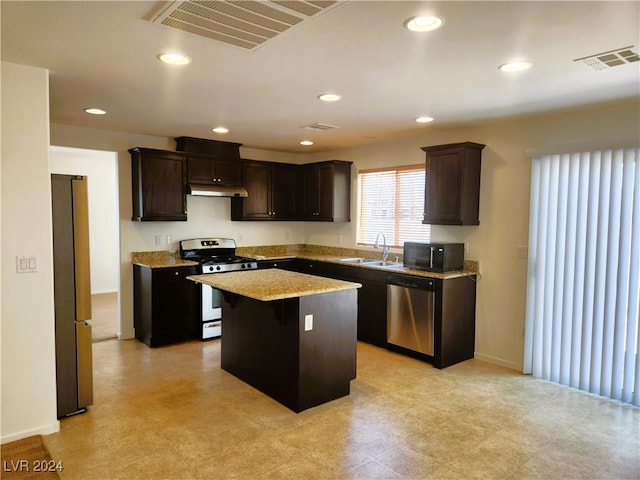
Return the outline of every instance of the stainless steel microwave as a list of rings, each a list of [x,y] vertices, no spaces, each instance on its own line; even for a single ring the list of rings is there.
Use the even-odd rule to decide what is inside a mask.
[[[403,261],[405,267],[420,270],[436,272],[442,273],[443,272],[455,271],[464,269],[464,244],[460,243],[433,243],[411,242],[404,242]]]

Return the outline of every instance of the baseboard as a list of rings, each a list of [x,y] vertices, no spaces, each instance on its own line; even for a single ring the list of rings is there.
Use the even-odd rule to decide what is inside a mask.
[[[26,438],[31,436],[38,435],[48,435],[60,431],[60,421],[56,420],[52,425],[46,426],[41,427],[16,433],[2,437],[1,442],[3,444]]]
[[[117,337],[120,341],[121,340],[131,339],[135,337],[135,333],[134,329],[130,328],[131,329],[125,329],[122,331],[118,331],[117,333]]]
[[[522,365],[511,362],[498,358],[486,355],[480,354],[475,351],[474,358],[485,362],[502,366],[521,372],[523,371]]]

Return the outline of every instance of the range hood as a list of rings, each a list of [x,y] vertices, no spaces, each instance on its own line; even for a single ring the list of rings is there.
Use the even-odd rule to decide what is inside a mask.
[[[228,197],[248,197],[248,191],[243,187],[231,187],[218,185],[204,184],[192,184],[194,183],[188,185],[187,193],[191,195],[198,196]]]

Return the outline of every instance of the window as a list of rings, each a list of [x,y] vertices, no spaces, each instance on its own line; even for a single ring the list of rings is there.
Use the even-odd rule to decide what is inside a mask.
[[[401,247],[405,241],[430,241],[430,226],[422,224],[424,209],[425,171],[424,165],[406,166],[372,170],[363,170],[358,173],[358,221],[357,244],[373,245],[378,233],[383,233],[389,246]]]

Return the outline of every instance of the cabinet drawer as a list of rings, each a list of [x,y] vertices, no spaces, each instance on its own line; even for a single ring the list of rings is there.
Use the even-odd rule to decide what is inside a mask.
[[[171,280],[184,279],[188,276],[198,274],[197,267],[176,267],[174,268],[158,268],[153,270],[153,279],[159,281],[167,281]]]

